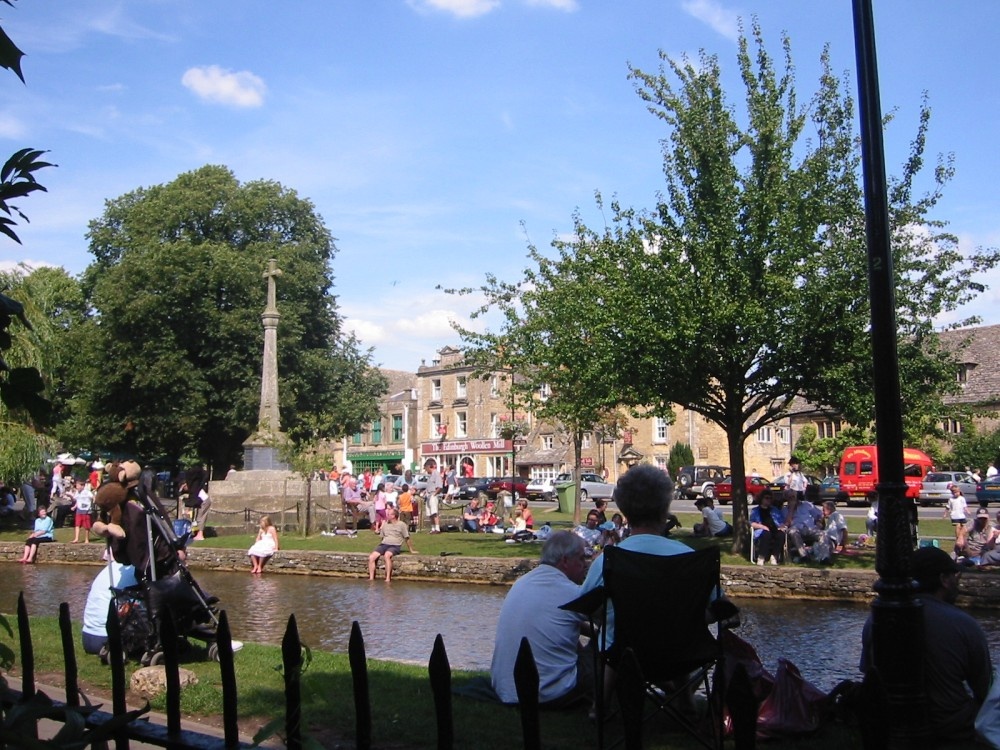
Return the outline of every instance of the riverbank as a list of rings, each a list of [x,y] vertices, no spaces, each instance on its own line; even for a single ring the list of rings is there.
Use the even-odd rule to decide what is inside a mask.
[[[854,601],[863,602],[872,600],[877,573],[873,570],[791,565],[778,566],[722,565],[722,584],[729,595],[747,598]],[[442,555],[402,554],[395,559],[394,577],[403,580],[443,583],[457,582],[490,585],[509,585],[537,565],[538,546],[522,545],[530,556],[501,558],[452,554]],[[279,550],[268,565],[266,575],[303,575],[360,578],[367,578],[367,553],[292,549]],[[961,579],[959,605],[1000,610],[1000,571],[970,569]],[[192,546],[188,551],[188,566],[195,571],[201,569],[247,573],[248,565],[244,549],[200,546]],[[100,566],[103,544],[86,545],[55,542],[41,546],[39,554],[40,563]],[[23,551],[23,543],[0,542],[0,562],[16,563]]]

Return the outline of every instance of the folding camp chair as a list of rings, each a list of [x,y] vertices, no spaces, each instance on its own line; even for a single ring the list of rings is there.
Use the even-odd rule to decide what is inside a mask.
[[[720,550],[714,545],[699,551],[669,556],[643,554],[618,547],[605,547],[603,566],[604,586],[568,604],[566,608],[593,613],[595,602],[603,602],[596,615],[601,619],[601,659],[598,664],[597,697],[598,745],[603,747],[607,709],[602,692],[606,667],[616,672],[616,691],[624,725],[626,747],[640,747],[644,705],[647,697],[708,748],[722,748],[722,715],[723,677],[721,644],[707,622],[727,617],[706,617],[709,605],[720,596]],[[693,691],[702,685],[707,701],[707,715],[701,723],[687,711]],[[614,618],[614,642],[606,643],[609,604]]]

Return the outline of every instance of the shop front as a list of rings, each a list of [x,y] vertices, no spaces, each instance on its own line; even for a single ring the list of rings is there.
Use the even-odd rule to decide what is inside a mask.
[[[392,473],[397,466],[402,465],[404,456],[402,450],[396,451],[365,451],[361,449],[353,450],[348,449],[347,454],[347,459],[350,463],[351,470],[355,475],[367,470],[373,470],[380,468],[387,474]]]

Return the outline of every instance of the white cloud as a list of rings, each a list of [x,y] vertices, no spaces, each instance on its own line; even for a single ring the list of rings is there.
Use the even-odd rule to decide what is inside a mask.
[[[703,22],[719,34],[728,39],[735,41],[739,36],[738,13],[725,9],[717,0],[686,0],[681,4],[684,11],[698,20]]]
[[[182,77],[181,83],[204,101],[240,107],[258,107],[262,105],[266,88],[264,81],[249,71],[233,72],[212,64],[212,66],[194,67],[187,70]]]
[[[27,259],[22,261],[6,260],[0,260],[0,273],[17,273],[21,274],[30,272],[43,267],[57,268],[58,266],[49,262]]]
[[[500,6],[500,0],[408,0],[409,4],[417,10],[429,10],[446,12],[460,18],[472,18],[487,14]]]
[[[579,7],[577,0],[527,0],[528,6],[538,6],[549,7],[568,12],[575,12]]]
[[[0,114],[0,137],[9,138],[21,138],[25,136],[26,130],[23,123],[17,118],[13,116],[5,114]]]

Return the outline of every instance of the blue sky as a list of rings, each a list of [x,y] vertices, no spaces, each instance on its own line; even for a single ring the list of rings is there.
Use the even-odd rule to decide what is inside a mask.
[[[0,75],[0,154],[25,146],[48,149],[58,167],[41,175],[49,191],[21,202],[32,223],[19,228],[23,246],[0,240],[0,269],[20,263],[61,265],[76,275],[90,263],[85,236],[88,222],[101,214],[105,201],[139,187],[163,183],[205,164],[225,164],[242,180],[273,179],[312,201],[337,240],[336,292],[347,323],[374,352],[376,364],[412,371],[444,345],[459,343],[448,320],[465,321],[476,300],[448,296],[434,289],[480,284],[488,272],[513,281],[522,275],[528,239],[541,247],[570,230],[574,209],[599,226],[593,198],[595,190],[638,208],[649,207],[663,184],[658,140],[666,134],[627,81],[627,64],[654,71],[659,49],[674,57],[704,50],[719,55],[734,103],[742,93],[734,67],[738,20],[757,16],[773,54],[780,53],[780,32],[790,35],[801,102],[815,90],[821,47],[829,42],[835,71],[847,73],[856,92],[851,1],[759,0],[387,0],[262,2],[258,0],[19,0],[14,9],[0,4],[0,22],[25,53],[25,87],[11,74]],[[1000,245],[997,59],[1000,2],[926,0],[874,0],[883,111],[898,114],[886,138],[888,171],[895,174],[908,149],[923,91],[933,108],[929,150],[955,153],[957,174],[938,210],[966,249]],[[992,288],[964,312],[1000,323],[1000,272],[979,280]]]

